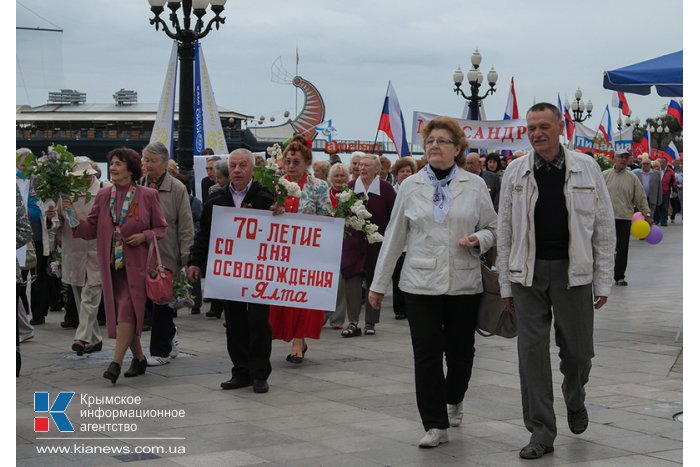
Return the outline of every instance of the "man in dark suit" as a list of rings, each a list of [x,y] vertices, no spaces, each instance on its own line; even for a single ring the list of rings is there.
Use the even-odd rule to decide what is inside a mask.
[[[494,205],[494,209],[498,212],[500,185],[500,177],[495,173],[482,169],[481,165],[480,154],[473,152],[467,155],[465,159],[465,170],[482,177],[488,187],[490,196]]]
[[[641,171],[637,172],[636,174],[643,186],[651,213],[652,220],[655,216],[655,211],[662,203],[662,193],[661,178],[660,173],[652,170],[651,161],[648,157],[641,160]]]
[[[266,393],[269,389],[267,379],[272,370],[270,362],[272,331],[269,322],[269,305],[223,300],[223,304],[226,322],[227,349],[233,364],[231,379],[220,384],[223,389],[234,389],[252,386],[255,393]],[[274,201],[273,195],[252,179],[255,165],[254,155],[246,149],[237,149],[230,154],[228,161],[230,183],[210,197],[204,207],[200,222],[200,230],[191,249],[187,272],[189,280],[195,282],[201,275],[201,271],[206,269],[206,262],[209,249],[213,206],[221,206],[268,210]]]

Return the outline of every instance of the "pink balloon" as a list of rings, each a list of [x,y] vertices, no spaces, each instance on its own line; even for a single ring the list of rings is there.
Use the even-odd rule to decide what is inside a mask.
[[[644,220],[644,215],[640,212],[635,212],[632,216],[631,218],[631,222],[634,223],[635,221]]]
[[[663,232],[661,228],[655,225],[652,225],[650,231],[649,235],[644,239],[650,244],[655,245],[661,242],[663,238]]]

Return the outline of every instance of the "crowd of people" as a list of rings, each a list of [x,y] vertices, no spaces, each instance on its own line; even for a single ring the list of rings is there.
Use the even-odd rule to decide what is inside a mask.
[[[394,318],[408,321],[414,360],[417,405],[425,433],[418,445],[426,449],[448,442],[447,428],[460,426],[476,350],[474,337],[482,289],[481,264],[490,253],[496,260],[504,309],[517,316],[519,365],[524,423],[532,437],[519,455],[532,460],[553,451],[557,432],[553,404],[550,355],[550,330],[554,319],[569,429],[579,435],[589,424],[584,394],[593,355],[593,313],[607,302],[613,283],[624,287],[632,213],[640,210],[647,222],[665,226],[682,208],[682,161],[669,167],[664,159],[642,158],[637,168],[628,152],[616,153],[613,168],[602,173],[595,159],[563,147],[559,141],[564,123],[557,107],[543,102],[530,108],[526,117],[531,152],[518,151],[509,156],[468,152],[469,143],[455,119],[437,116],[422,127],[424,158],[401,157],[393,164],[383,155],[354,152],[347,166],[339,160],[314,162],[310,148],[301,135],[292,138],[277,161],[284,178],[299,185],[301,197],[287,197],[282,204],[253,177],[255,165],[265,162],[246,149],[236,149],[226,159],[210,154],[206,162],[207,176],[201,180],[201,201],[191,193],[192,181],[180,174],[165,145],[150,143],[140,153],[128,148],[113,149],[107,156],[110,182],[99,182],[99,167],[87,158],[77,157],[73,173],[85,178],[91,196],[53,206],[43,204],[30,189],[27,206],[17,194],[17,248],[31,243],[37,254],[34,268],[17,269],[17,306],[18,346],[45,317],[51,307],[69,307],[58,300],[62,287],[69,287],[74,309],[68,323],[76,329],[71,349],[78,355],[102,350],[101,321],[106,322],[107,336],[116,340],[114,357],[102,376],[114,384],[120,376],[127,349],[133,357],[124,377],[144,375],[148,366],[166,365],[177,357],[179,338],[172,307],[149,301],[145,287],[150,245],[157,243],[164,266],[176,274],[183,270],[194,289],[193,315],[202,308],[202,280],[207,267],[214,206],[266,210],[281,218],[292,213],[326,216],[334,213],[339,195],[349,188],[363,201],[384,241],[370,244],[365,233],[349,229],[343,241],[335,310],[320,310],[212,299],[206,318],[225,317],[226,347],[232,363],[231,378],[220,384],[224,391],[252,386],[255,393],[268,393],[273,339],[292,343],[286,361],[296,366],[304,362],[310,339],[319,339],[326,323],[344,338],[377,335],[383,297],[392,291]],[[59,243],[62,249],[62,278],[51,277],[46,266]],[[143,332],[151,329],[148,356],[141,342]],[[18,178],[28,150],[18,150]],[[72,227],[65,217],[70,208],[79,222]],[[31,301],[26,296],[27,282],[31,283]]]

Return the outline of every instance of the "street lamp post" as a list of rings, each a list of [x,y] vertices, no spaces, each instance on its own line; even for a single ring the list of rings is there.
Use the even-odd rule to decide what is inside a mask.
[[[169,18],[172,30],[160,16],[166,4],[166,0],[148,0],[154,16],[150,21],[157,31],[161,27],[166,35],[178,42],[178,57],[180,64],[179,83],[179,104],[177,161],[181,171],[189,174],[192,170],[193,164],[194,102],[194,41],[204,38],[211,30],[214,25],[218,30],[220,25],[225,22],[225,18],[220,16],[224,9],[225,0],[175,0],[167,1],[167,6],[171,11]],[[206,14],[208,3],[215,16],[211,18],[205,28],[203,18]],[[182,20],[178,17],[177,12],[182,6]],[[197,19],[192,29],[192,13]]]
[[[668,136],[670,129],[667,125],[663,125],[664,122],[659,118],[656,122],[658,126],[655,128],[652,120],[649,130],[651,134],[656,134],[657,138],[657,149],[661,149],[664,138],[664,135]]]
[[[635,122],[630,118],[632,117],[627,116],[624,121],[624,126],[629,127]],[[617,127],[618,131],[621,131],[623,126],[623,121],[620,116],[617,119]]]
[[[488,96],[496,91],[495,85],[499,76],[493,66],[487,74],[487,80],[490,87],[483,96],[479,96],[479,89],[483,80],[483,75],[479,68],[482,58],[477,48],[471,56],[472,67],[467,73],[467,79],[470,86],[470,94],[466,95],[461,88],[464,78],[464,74],[459,66],[453,74],[453,79],[455,86],[454,92],[462,97],[469,102],[470,113],[472,119],[476,119],[479,114],[479,108],[480,102]]]
[[[568,100],[565,105],[567,112],[571,108],[573,115],[573,121],[580,123],[584,121],[592,116],[593,105],[590,99],[588,101],[585,105],[582,101],[582,92],[580,88],[577,88],[575,95],[575,99],[569,107]],[[587,115],[583,116],[585,111]]]

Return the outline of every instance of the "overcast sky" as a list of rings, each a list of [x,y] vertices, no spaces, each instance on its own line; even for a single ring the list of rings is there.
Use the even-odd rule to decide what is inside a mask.
[[[682,1],[620,0],[574,2],[554,0],[468,2],[461,0],[407,1],[228,0],[224,13],[227,22],[204,38],[203,47],[218,105],[247,114],[276,116],[278,124],[285,110],[295,113],[295,88],[270,81],[270,67],[279,55],[290,74],[294,74],[296,46],[300,53],[299,74],[316,85],[326,102],[326,118],[332,118],[339,139],[373,140],[388,81],[393,82],[409,131],[413,110],[460,117],[465,101],[453,93],[452,75],[458,64],[466,72],[475,46],[481,51],[484,74],[494,65],[499,74],[496,94],[485,99],[488,119],[503,118],[511,75],[515,78],[516,93],[522,114],[535,100],[556,103],[557,93],[572,100],[577,86],[594,102],[594,114],[588,125],[595,128],[612,93],[602,87],[603,72],[683,49]],[[86,92],[88,103],[112,103],[112,93],[121,88],[137,90],[139,102],[158,102],[172,42],[147,22],[151,16],[147,0],[22,0],[16,3],[16,26],[64,29],[62,34],[17,31],[17,103],[44,104],[48,86],[57,91],[62,86]],[[634,114],[644,117],[657,115],[668,99],[658,97],[653,90],[650,96],[627,95]]]

